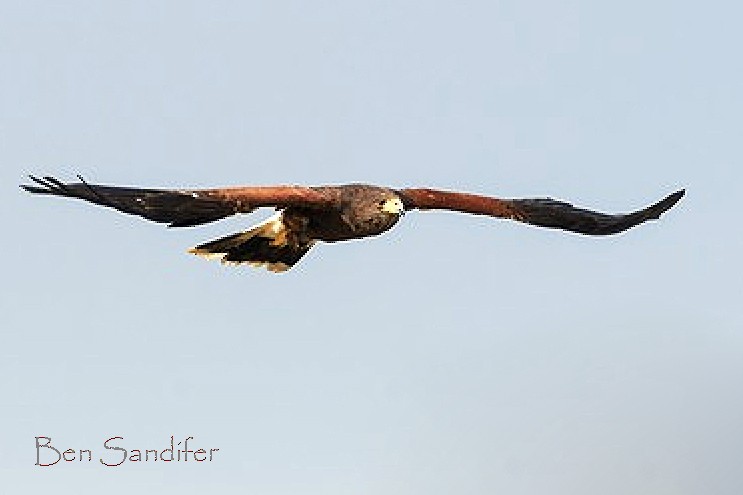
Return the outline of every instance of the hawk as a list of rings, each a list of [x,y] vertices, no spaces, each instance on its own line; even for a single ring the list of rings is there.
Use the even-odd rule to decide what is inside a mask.
[[[396,189],[364,184],[352,184],[311,187],[292,185],[232,187],[208,189],[153,189],[90,184],[78,175],[79,183],[64,183],[52,177],[29,177],[36,185],[21,185],[23,189],[31,193],[76,198],[175,227],[194,226],[211,222],[239,213],[250,213],[261,207],[274,207],[278,213],[250,229],[204,243],[190,249],[190,253],[210,258],[219,258],[224,263],[264,267],[273,272],[284,272],[292,267],[319,241],[330,243],[379,235],[390,229],[410,210],[447,210],[514,220],[533,225],[591,235],[607,235],[621,232],[649,220],[657,219],[683,197],[685,190],[679,190],[651,206],[626,214],[607,214],[576,207],[568,203],[548,198],[524,199],[503,199],[467,193],[421,188]]]

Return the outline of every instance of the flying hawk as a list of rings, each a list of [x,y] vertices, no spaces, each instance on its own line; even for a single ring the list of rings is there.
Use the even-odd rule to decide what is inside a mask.
[[[649,220],[656,219],[680,200],[685,190],[678,191],[650,206],[632,213],[612,215],[575,207],[568,203],[547,198],[529,199],[502,199],[466,193],[420,188],[398,189],[362,184],[310,187],[293,185],[232,187],[209,189],[150,189],[90,184],[79,177],[79,183],[64,183],[54,178],[29,176],[36,185],[21,185],[27,192],[76,198],[175,227],[196,226],[240,213],[249,213],[261,207],[272,207],[278,210],[274,216],[246,231],[237,233],[196,246],[188,252],[209,258],[216,257],[224,263],[262,266],[273,272],[283,272],[295,265],[317,241],[332,242],[363,238],[381,234],[393,227],[406,211],[441,209],[514,220],[538,226],[565,230],[590,235],[605,235],[618,233]]]

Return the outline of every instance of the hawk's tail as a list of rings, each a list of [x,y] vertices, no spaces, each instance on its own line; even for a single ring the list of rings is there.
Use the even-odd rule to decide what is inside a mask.
[[[264,267],[273,272],[283,272],[289,269],[294,265],[307,253],[315,241],[301,242],[288,230],[283,221],[281,213],[278,213],[248,231],[234,234],[199,245],[189,250],[190,253],[209,258],[221,258],[222,263],[231,264],[241,264],[245,263],[257,267]]]

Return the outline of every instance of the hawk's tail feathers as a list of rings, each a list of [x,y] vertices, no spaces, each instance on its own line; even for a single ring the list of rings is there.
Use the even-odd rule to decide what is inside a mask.
[[[288,270],[300,260],[311,248],[315,241],[300,243],[293,239],[283,222],[280,212],[248,231],[234,234],[205,243],[190,249],[189,252],[209,259],[220,258],[223,264],[248,264],[255,267],[264,267],[273,272],[283,272]]]

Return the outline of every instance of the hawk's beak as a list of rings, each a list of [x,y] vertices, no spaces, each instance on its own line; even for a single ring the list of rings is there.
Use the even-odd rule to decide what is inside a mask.
[[[392,214],[398,215],[402,215],[405,210],[403,202],[398,198],[392,198],[386,200],[382,206],[382,211]]]

